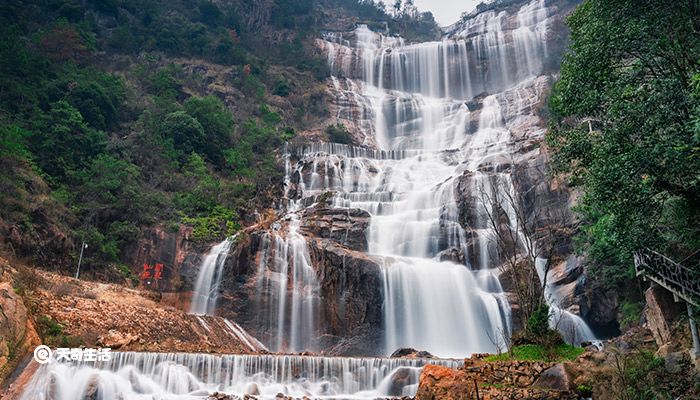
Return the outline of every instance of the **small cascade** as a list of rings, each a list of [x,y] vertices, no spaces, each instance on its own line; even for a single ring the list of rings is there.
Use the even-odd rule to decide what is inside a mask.
[[[547,280],[544,289],[545,300],[550,308],[550,314],[549,323],[551,328],[559,330],[567,343],[578,345],[584,342],[590,342],[597,343],[599,341],[586,322],[579,316],[561,307],[562,299],[556,287],[551,282],[552,278],[552,271],[548,270],[546,276]],[[545,271],[548,261],[542,258],[536,258],[536,268],[541,283],[545,284]]]
[[[196,314],[198,322],[206,331],[210,331],[210,328],[202,315],[215,315],[220,283],[222,278],[223,268],[231,246],[235,243],[237,234],[212,247],[204,258],[198,274],[190,310],[190,314]],[[236,323],[224,318],[223,321],[234,339],[238,340],[244,344],[253,351],[268,350],[265,346]]]
[[[134,400],[157,399],[203,399],[215,391],[242,397],[252,393],[259,399],[275,399],[278,393],[294,397],[310,397],[316,399],[367,399],[409,396],[415,396],[420,369],[427,363],[456,368],[461,364],[461,360],[359,358],[340,358],[264,355],[229,355],[219,356],[203,354],[114,352],[110,361],[100,362],[51,363],[40,366],[27,386],[22,400],[48,399],[63,400],[82,400],[92,393],[90,398]]]
[[[296,213],[291,212],[287,216],[286,232],[282,232],[279,225],[276,230],[263,235],[261,249],[258,255],[258,270],[255,283],[258,295],[256,306],[262,310],[269,310],[269,314],[260,316],[264,331],[273,333],[267,340],[268,347],[275,351],[298,352],[306,350],[313,350],[317,347],[314,342],[318,334],[319,296],[320,286],[316,277],[316,273],[312,266],[306,239],[299,233],[300,221]]]
[[[488,293],[471,271],[463,266],[449,262],[440,262],[427,259],[400,258],[392,260],[383,270],[384,278],[386,337],[388,350],[406,347],[425,348],[436,354],[462,355],[486,351],[495,351],[496,345],[500,345],[500,331],[508,333],[510,314],[498,297]]]
[[[227,239],[213,247],[204,258],[200,267],[192,298],[190,309],[190,313],[201,315],[213,315],[215,310],[218,297],[219,287],[223,268],[230,249],[235,240],[235,236]]]

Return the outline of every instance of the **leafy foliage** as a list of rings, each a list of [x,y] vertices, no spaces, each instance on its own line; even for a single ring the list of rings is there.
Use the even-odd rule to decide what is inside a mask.
[[[36,155],[38,165],[51,176],[58,178],[64,178],[71,172],[85,167],[89,164],[91,159],[104,150],[107,139],[106,133],[95,129],[87,124],[79,110],[64,100],[51,104],[48,113],[42,116],[38,123],[37,131],[30,140],[32,149]]]
[[[265,13],[245,1],[125,0],[93,1],[57,0],[36,2],[30,6],[18,0],[8,0],[0,5],[0,154],[0,188],[9,195],[0,198],[0,227],[21,227],[22,243],[18,256],[34,257],[36,262],[59,267],[73,262],[69,247],[85,240],[90,244],[83,258],[84,271],[96,271],[105,264],[122,265],[127,258],[123,251],[140,236],[142,230],[156,224],[178,227],[181,222],[194,225],[196,237],[211,241],[234,232],[251,209],[268,205],[280,186],[281,172],[275,156],[284,142],[293,138],[297,129],[305,127],[307,112],[323,113],[323,86],[317,83],[328,75],[327,61],[315,52],[316,20],[321,14],[318,6],[338,6],[365,19],[390,20],[375,1],[301,0],[273,0],[264,4]],[[62,237],[56,249],[33,252],[28,251],[47,227]],[[225,95],[209,96],[212,72],[232,89]],[[283,96],[295,109],[288,113],[267,105],[269,95]],[[114,271],[120,279],[125,275],[116,267],[99,269],[104,272]]]
[[[560,81],[556,84],[550,103],[554,116],[548,139],[558,171],[569,174],[572,182],[582,188],[584,193],[578,208],[584,223],[578,246],[594,259],[598,278],[611,287],[626,287],[633,275],[632,252],[647,247],[682,257],[700,247],[700,136],[698,129],[700,102],[700,7],[697,2],[619,1],[587,0],[567,19],[571,30],[571,47],[563,62]]]
[[[328,136],[330,141],[336,143],[347,144],[351,144],[352,140],[349,132],[347,128],[342,124],[337,124],[335,125],[330,125],[326,127],[325,131]]]

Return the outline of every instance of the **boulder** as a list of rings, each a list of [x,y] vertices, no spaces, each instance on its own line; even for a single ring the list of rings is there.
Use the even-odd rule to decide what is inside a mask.
[[[393,352],[390,356],[392,358],[436,358],[432,354],[426,351],[421,351],[411,348],[400,348]]]
[[[231,395],[223,393],[218,392],[214,392],[214,393],[210,395],[205,399],[208,400],[238,400],[241,398],[235,395]]]
[[[390,377],[390,383],[387,392],[388,396],[399,397],[404,395],[403,391],[405,387],[416,383],[416,374],[415,370],[406,367],[402,367],[397,369]]]
[[[665,368],[668,373],[673,374],[679,373],[685,369],[686,360],[684,359],[687,357],[688,353],[684,351],[676,351],[674,352],[669,352],[665,355],[664,360],[664,364]]]
[[[537,380],[534,382],[533,387],[537,388],[563,391],[567,391],[573,389],[573,380],[571,375],[567,370],[564,364],[558,363],[542,372]]]

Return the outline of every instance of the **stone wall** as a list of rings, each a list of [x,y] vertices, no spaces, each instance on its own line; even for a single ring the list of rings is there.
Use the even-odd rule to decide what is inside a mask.
[[[476,355],[466,360],[463,367],[456,370],[441,366],[429,365],[424,368],[420,378],[416,400],[459,399],[503,400],[518,399],[539,399],[543,400],[566,399],[579,399],[573,389],[573,380],[563,364],[559,363],[532,361],[508,361],[488,362],[484,360],[482,356]]]

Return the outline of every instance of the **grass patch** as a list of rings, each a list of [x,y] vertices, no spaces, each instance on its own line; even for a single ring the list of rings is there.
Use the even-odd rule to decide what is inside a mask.
[[[39,316],[36,321],[37,326],[39,333],[43,340],[44,344],[56,347],[78,347],[83,344],[81,339],[76,337],[65,334],[63,326],[49,317],[47,316]]]
[[[523,361],[570,361],[575,359],[582,354],[585,350],[579,347],[575,347],[567,344],[560,344],[550,349],[539,345],[527,344],[513,347],[511,351],[498,355],[492,355],[485,358],[486,361],[508,361],[512,360]]]

